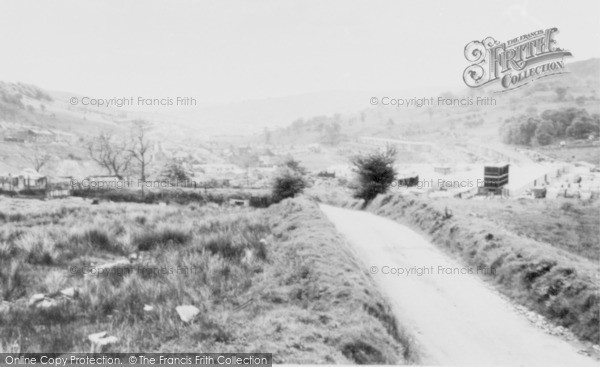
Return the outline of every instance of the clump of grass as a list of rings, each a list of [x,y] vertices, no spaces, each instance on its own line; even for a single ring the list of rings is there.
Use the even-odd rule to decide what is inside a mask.
[[[136,222],[141,225],[145,225],[147,222],[147,217],[145,216],[139,215],[141,216],[136,216],[135,219]]]
[[[0,259],[9,259],[16,255],[18,251],[16,246],[13,243],[9,242],[0,242]]]
[[[59,241],[59,247],[63,252],[64,256],[70,259],[90,252],[95,252],[97,251],[118,254],[122,254],[125,252],[121,244],[105,229],[101,228],[97,225],[93,227],[81,230],[77,229],[69,235],[67,240]]]
[[[23,221],[26,219],[24,215],[20,213],[15,213],[17,214],[12,214],[8,216],[8,221],[13,222],[18,222]]]
[[[260,237],[260,228],[254,229],[250,229],[236,235],[226,232],[225,233],[219,232],[209,236],[203,241],[205,249],[214,255],[218,255],[232,262],[239,262],[242,258],[250,252],[258,259],[262,261],[267,260],[267,249]]]
[[[68,280],[64,272],[65,271],[56,270],[49,272],[43,280],[45,293],[50,293],[50,294],[58,292],[63,289],[67,286]]]
[[[23,265],[22,261],[18,259],[13,259],[9,260],[0,258],[0,298],[7,300],[19,297],[24,294],[25,290],[24,284]]]
[[[80,238],[80,240],[88,244],[92,247],[100,250],[110,252],[116,250],[111,241],[107,232],[103,230],[94,228],[84,231]]]
[[[0,211],[0,221],[9,222],[17,222],[24,221],[26,218],[23,214],[19,213],[6,214],[6,213]]]
[[[16,241],[16,245],[24,255],[25,258],[28,263],[36,265],[50,265],[54,264],[58,256],[55,246],[55,243],[49,238],[42,233],[38,232],[30,232],[22,234]]]
[[[87,242],[94,247],[101,248],[99,249],[105,250],[109,249],[111,244],[108,234],[104,231],[97,229],[91,229],[84,232],[82,236],[82,240]]]
[[[215,255],[219,255],[226,259],[235,261],[239,260],[244,252],[244,248],[237,244],[233,243],[231,236],[226,235],[228,234],[217,233],[209,237],[206,241],[205,247],[211,254]]]
[[[134,237],[133,242],[134,247],[141,251],[149,251],[158,247],[162,247],[170,245],[182,245],[187,243],[191,237],[189,232],[179,229],[168,227],[150,232]]]

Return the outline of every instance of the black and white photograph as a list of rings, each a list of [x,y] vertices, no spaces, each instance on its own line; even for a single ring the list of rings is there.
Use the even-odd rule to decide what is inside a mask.
[[[548,367],[600,366],[600,2],[593,0],[169,0],[0,0],[0,367],[157,367],[366,365]]]

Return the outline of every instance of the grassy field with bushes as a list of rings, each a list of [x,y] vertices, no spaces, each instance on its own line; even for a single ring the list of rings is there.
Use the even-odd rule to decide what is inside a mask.
[[[315,204],[302,199],[286,200],[267,209],[191,204],[161,206],[136,203],[102,202],[96,206],[80,198],[47,201],[0,198],[0,352],[89,352],[88,335],[100,332],[116,337],[117,341],[106,348],[106,352],[272,352],[276,363],[342,363],[401,364],[416,360],[416,352],[395,319],[385,299],[357,263],[347,246]],[[198,313],[185,322],[175,309],[184,305],[194,306]]]

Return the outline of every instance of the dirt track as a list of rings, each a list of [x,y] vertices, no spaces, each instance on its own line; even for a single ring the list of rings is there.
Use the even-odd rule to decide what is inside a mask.
[[[496,366],[598,366],[597,362],[591,358],[577,353],[577,349],[567,341],[545,333],[515,311],[514,307],[489,287],[473,272],[490,270],[473,268],[458,263],[411,229],[387,219],[365,212],[343,209],[322,205],[321,209],[353,246],[369,272],[389,298],[399,321],[409,329],[422,353],[421,364]],[[468,274],[456,274],[461,271]]]

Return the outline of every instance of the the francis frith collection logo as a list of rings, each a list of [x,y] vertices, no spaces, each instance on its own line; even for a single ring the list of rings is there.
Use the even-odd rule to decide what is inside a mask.
[[[544,30],[538,30],[501,43],[490,36],[480,41],[473,41],[467,44],[464,51],[465,57],[472,64],[465,69],[463,75],[464,82],[470,87],[475,88],[490,85],[497,85],[497,91],[506,91],[520,87],[534,80],[553,75],[561,74],[566,72],[564,58],[573,55],[568,51],[557,47],[555,37],[558,32],[558,28],[551,28]]]

